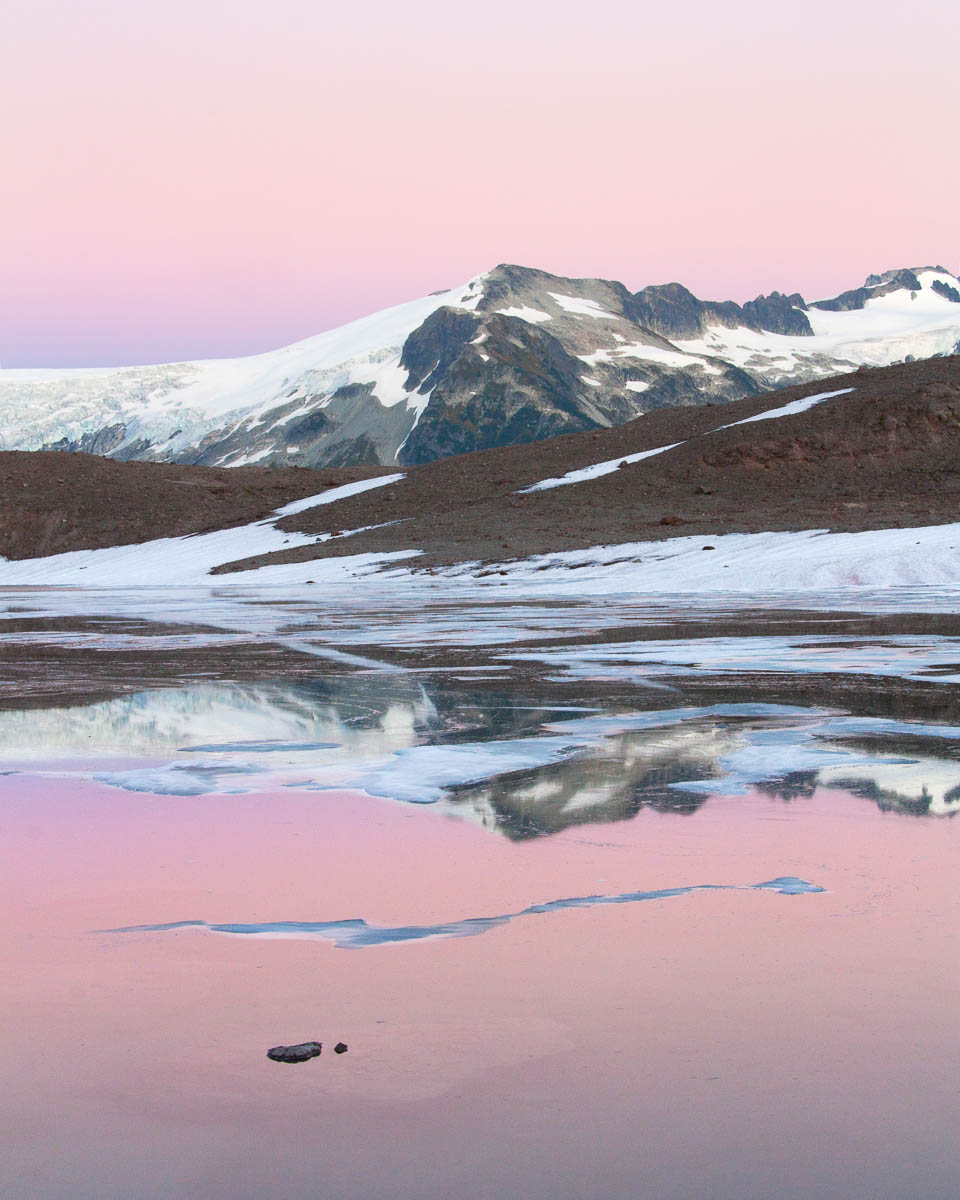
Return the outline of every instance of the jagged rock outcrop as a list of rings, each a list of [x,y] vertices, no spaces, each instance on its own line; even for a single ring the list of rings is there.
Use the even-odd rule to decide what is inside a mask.
[[[741,327],[758,332],[770,332],[793,336],[811,336],[813,331],[805,314],[806,305],[799,293],[788,296],[776,291],[767,296],[759,296],[741,306],[732,302],[717,302],[701,301],[680,283],[646,287],[635,295],[637,318],[642,324],[668,338],[697,339],[709,326]]]

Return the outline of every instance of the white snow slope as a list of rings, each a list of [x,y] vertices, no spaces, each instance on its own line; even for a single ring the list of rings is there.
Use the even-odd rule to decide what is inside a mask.
[[[672,593],[733,593],[757,596],[772,592],[816,593],[836,588],[960,587],[960,522],[949,525],[836,533],[818,530],[679,537],[662,541],[600,546],[494,565],[493,570],[506,573],[492,578],[517,594],[638,595]],[[465,578],[471,571],[459,567],[458,578]],[[0,567],[0,586],[6,580]]]
[[[642,595],[672,593],[731,593],[756,596],[779,591],[814,593],[836,588],[960,587],[960,524],[839,534],[818,530],[682,537],[653,542],[606,545],[506,562],[491,576],[489,563],[479,577],[480,564],[469,564],[429,575],[418,574],[405,563],[420,554],[416,548],[380,554],[372,553],[275,565],[211,576],[212,568],[256,555],[326,540],[330,535],[287,534],[275,528],[274,518],[238,528],[194,536],[17,561],[0,559],[0,586],[51,586],[88,588],[259,587],[315,585],[319,593],[363,580],[365,595],[381,591],[385,602],[399,592],[454,595],[494,589],[498,598],[558,595]]]
[[[197,446],[212,430],[223,431],[300,399],[304,403],[283,416],[284,423],[310,412],[343,385],[372,383],[380,404],[388,408],[405,401],[412,410],[423,406],[423,397],[405,391],[407,372],[400,367],[401,348],[408,335],[442,305],[473,310],[483,296],[481,276],[458,288],[396,306],[275,351],[242,358],[120,368],[0,369],[0,450],[34,450],[65,437],[74,440],[115,423],[127,426],[124,440],[110,452],[116,455],[144,438],[153,444],[148,457],[169,460]],[[252,459],[234,455],[225,465],[243,465]]]
[[[243,559],[329,540],[332,534],[313,535],[277,530],[276,521],[318,505],[333,503],[359,493],[399,481],[402,473],[352,483],[285,505],[263,521],[198,535],[168,538],[95,550],[70,551],[45,558],[10,561],[0,557],[0,576],[5,583],[18,585],[47,584],[88,587],[180,587],[220,583],[221,577],[211,577],[213,568]],[[415,555],[418,551],[401,551],[382,555],[365,554],[315,563],[297,563],[223,576],[224,580],[251,584],[310,580],[320,578],[316,571],[304,568],[318,567],[326,580],[354,580],[386,562]],[[349,530],[338,536],[348,537],[364,530]],[[340,571],[337,562],[346,564]]]
[[[834,312],[812,306],[805,312],[814,332],[814,337],[760,333],[744,328],[710,327],[702,338],[675,342],[685,353],[713,355],[750,372],[756,371],[772,383],[789,380],[794,373],[821,359],[835,363],[835,373],[862,365],[880,367],[904,361],[955,353],[960,342],[960,305],[933,291],[935,281],[960,291],[958,278],[946,272],[928,270],[917,273],[921,291],[898,290],[867,301],[863,309]]]

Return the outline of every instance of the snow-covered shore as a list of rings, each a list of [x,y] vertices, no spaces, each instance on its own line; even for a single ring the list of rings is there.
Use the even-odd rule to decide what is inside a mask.
[[[364,588],[388,591],[397,587],[454,592],[483,588],[529,596],[553,593],[595,595],[686,593],[762,594],[776,591],[821,592],[825,589],[960,586],[960,523],[922,527],[833,533],[822,530],[687,536],[657,541],[605,545],[491,564],[469,563],[425,574],[416,570],[417,549],[313,559],[211,575],[212,569],[256,555],[312,544],[325,538],[283,532],[270,520],[214,533],[21,560],[0,560],[0,586],[54,586],[106,588],[185,586],[330,586],[362,580]]]

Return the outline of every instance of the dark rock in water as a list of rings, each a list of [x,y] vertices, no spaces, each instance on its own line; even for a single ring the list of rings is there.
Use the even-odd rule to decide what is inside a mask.
[[[306,1042],[290,1046],[277,1046],[267,1050],[267,1057],[274,1061],[289,1063],[297,1063],[304,1062],[319,1055],[323,1046],[318,1042]]]
[[[334,1049],[334,1053],[338,1054],[343,1054],[347,1052],[348,1048],[347,1044],[342,1042],[338,1042]]]

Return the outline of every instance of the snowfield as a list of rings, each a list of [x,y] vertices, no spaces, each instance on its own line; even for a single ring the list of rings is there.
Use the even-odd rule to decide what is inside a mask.
[[[12,561],[0,558],[0,584],[48,584],[89,587],[186,587],[220,582],[209,573],[219,566],[255,556],[288,550],[331,540],[332,534],[309,535],[278,530],[276,521],[317,506],[331,503],[403,479],[402,473],[354,482],[283,506],[266,519],[245,525],[192,536],[168,538],[95,550],[73,551],[43,558]],[[352,580],[391,561],[417,554],[417,550],[382,555],[366,554],[320,563],[325,579],[339,581]],[[259,569],[235,576],[251,583],[262,582],[306,581],[319,577],[308,569],[315,564],[309,562],[264,568],[269,577],[263,578]],[[347,537],[366,530],[349,530],[338,536]],[[343,571],[335,568],[338,561],[345,564]]]
[[[424,575],[406,562],[419,556],[418,548],[262,566],[252,570],[210,574],[213,569],[251,557],[324,542],[333,536],[282,532],[275,525],[282,516],[396,480],[391,476],[356,484],[285,506],[264,521],[205,534],[22,560],[0,559],[0,585],[106,588],[203,586],[231,587],[316,585],[334,587],[363,579],[364,590],[382,590],[385,597],[398,588],[428,593],[494,589],[505,598],[547,594],[634,595],[669,593],[728,593],[757,595],[779,591],[811,593],[832,589],[938,586],[960,586],[960,524],[836,533],[819,530],[677,537],[660,541],[598,546],[494,564],[469,563]],[[365,530],[349,530],[339,537],[349,537]]]
[[[931,585],[960,586],[960,522],[942,526],[835,533],[819,530],[679,537],[656,542],[631,543],[564,552],[499,564],[497,580],[519,593],[602,595],[668,593],[730,593],[759,595],[774,591],[813,593],[840,588],[882,588]],[[453,577],[466,578],[470,570],[461,567],[450,572]]]
[[[396,306],[272,352],[242,358],[120,368],[50,369],[0,369],[0,449],[35,450],[64,438],[76,440],[112,424],[126,425],[126,435],[112,453],[121,453],[142,438],[152,442],[158,453],[150,456],[168,459],[197,445],[208,432],[257,419],[286,403],[296,405],[282,417],[285,424],[314,410],[316,397],[350,384],[372,384],[378,402],[388,408],[412,399],[405,388],[407,373],[399,365],[405,339],[442,305],[473,310],[483,297],[482,276],[458,288]],[[252,460],[235,457],[227,465],[244,465]]]
[[[834,312],[810,306],[805,312],[815,336],[789,336],[746,329],[712,326],[703,337],[674,343],[686,353],[712,355],[749,371],[767,363],[784,379],[813,360],[828,359],[836,365],[833,373],[841,373],[844,366],[884,366],[907,360],[954,354],[960,344],[960,305],[933,290],[935,281],[958,290],[958,279],[949,273],[926,271],[917,273],[922,289],[916,293],[902,289],[867,301],[862,309]]]

